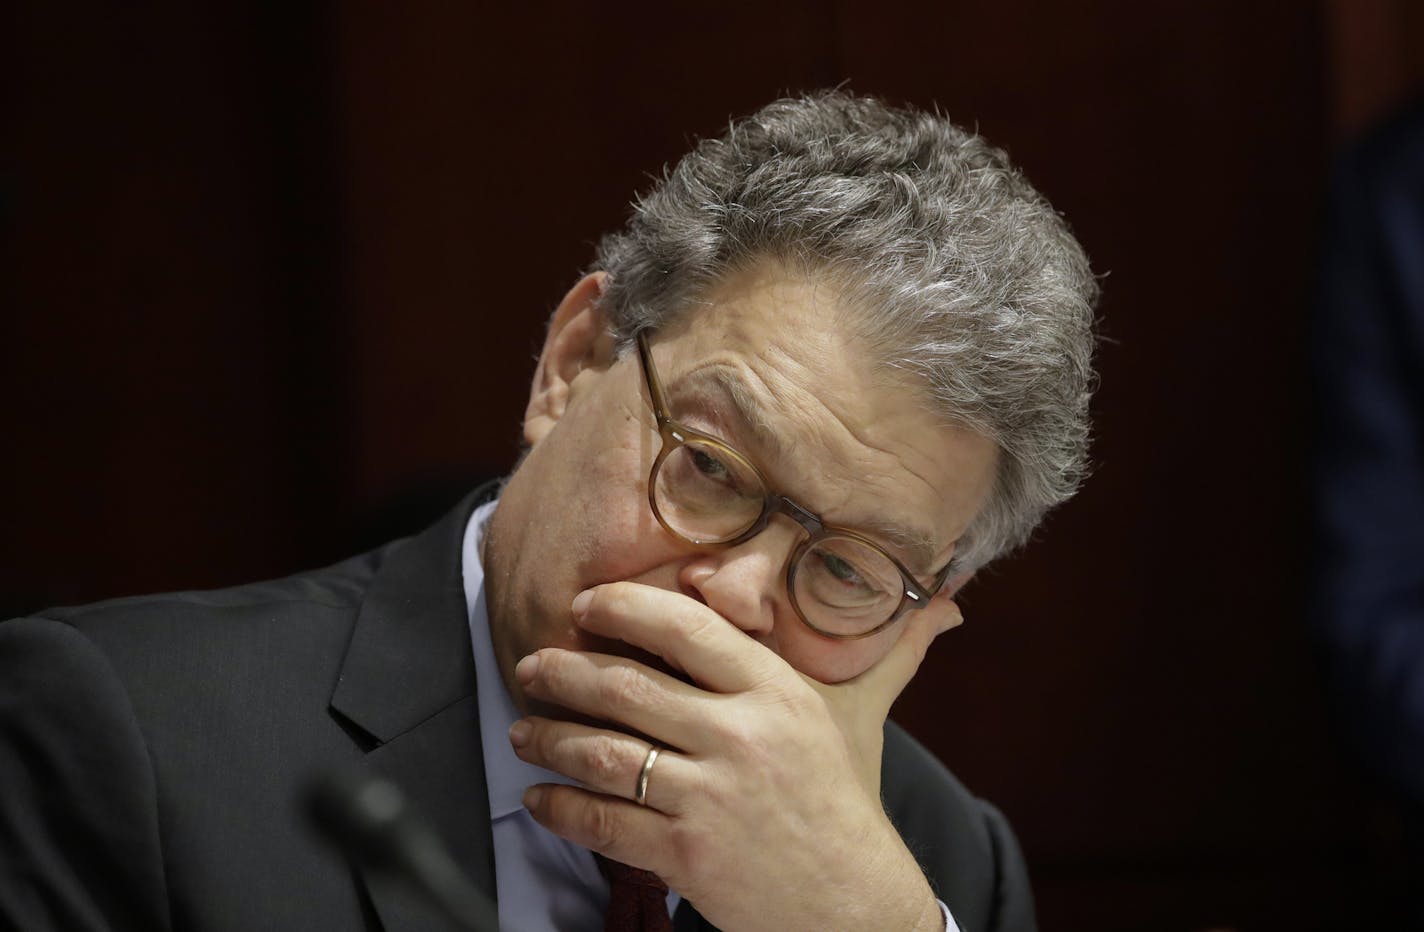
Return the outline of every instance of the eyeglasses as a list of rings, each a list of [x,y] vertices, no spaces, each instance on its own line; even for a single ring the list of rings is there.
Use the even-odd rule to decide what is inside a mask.
[[[849,640],[870,636],[893,624],[906,610],[924,608],[948,578],[950,566],[943,568],[929,585],[922,585],[901,563],[868,538],[852,530],[826,525],[818,515],[771,489],[759,470],[743,455],[719,439],[673,420],[649,349],[646,330],[636,336],[639,356],[663,444],[648,477],[648,497],[654,516],[672,536],[697,546],[719,548],[735,546],[762,532],[775,514],[783,514],[801,526],[809,536],[798,545],[787,566],[786,585],[790,603],[801,621],[818,634],[832,639]]]

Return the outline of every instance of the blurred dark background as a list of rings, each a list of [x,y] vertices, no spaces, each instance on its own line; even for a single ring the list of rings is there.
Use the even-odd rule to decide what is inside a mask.
[[[1336,746],[1305,626],[1304,465],[1307,384],[1303,352],[1319,208],[1332,151],[1405,98],[1424,71],[1424,9],[1409,0],[932,3],[907,0],[802,0],[740,11],[657,3],[532,6],[297,3],[17,4],[0,16],[0,237],[0,428],[0,607],[7,613],[143,591],[225,585],[328,562],[423,523],[476,481],[507,470],[545,317],[648,177],[702,136],[785,91],[836,85],[942,109],[1004,147],[1069,218],[1105,278],[1095,477],[1028,551],[980,579],[964,602],[969,623],[938,646],[896,713],[975,790],[1008,812],[1029,855],[1045,930],[1376,928],[1398,875],[1392,810]]]

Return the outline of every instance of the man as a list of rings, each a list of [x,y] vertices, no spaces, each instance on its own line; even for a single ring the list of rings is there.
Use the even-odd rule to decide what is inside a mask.
[[[638,911],[640,926],[732,929],[1028,929],[1034,917],[1020,855],[1001,816],[971,796],[885,716],[935,636],[961,622],[952,595],[981,565],[1022,542],[1047,510],[1071,495],[1083,470],[1095,286],[1085,258],[1060,219],[996,150],[940,118],[834,93],[775,103],[695,149],[648,195],[553,314],[523,424],[529,452],[496,495],[475,496],[427,533],[323,571],[234,590],[125,600],[0,625],[2,915],[28,928],[424,928],[431,919],[378,882],[319,856],[289,814],[299,781],[315,768],[357,761],[394,778],[438,825],[460,864],[494,898],[504,929],[598,929]]]

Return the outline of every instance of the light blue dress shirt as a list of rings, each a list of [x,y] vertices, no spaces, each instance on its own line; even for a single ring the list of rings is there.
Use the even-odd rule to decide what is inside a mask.
[[[577,784],[566,777],[522,761],[514,753],[506,735],[520,715],[506,689],[493,653],[479,552],[480,532],[496,504],[492,501],[475,510],[464,533],[462,570],[476,670],[481,737],[493,838],[500,927],[505,932],[602,932],[609,888],[590,851],[569,842],[538,825],[522,805],[524,790],[537,783]],[[669,893],[669,915],[681,898]]]
[[[540,827],[521,804],[525,789],[537,783],[578,784],[574,780],[519,760],[508,741],[508,729],[521,717],[504,684],[492,648],[479,544],[484,525],[498,504],[490,501],[476,509],[467,525],[462,546],[462,570],[476,674],[481,737],[492,830],[500,928],[504,932],[602,932],[609,890],[591,852]],[[941,902],[947,932],[959,932],[946,906]],[[668,892],[669,915],[675,911],[681,896]]]

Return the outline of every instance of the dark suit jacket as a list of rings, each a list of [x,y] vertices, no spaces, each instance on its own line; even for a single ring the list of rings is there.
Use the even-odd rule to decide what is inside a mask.
[[[326,569],[229,590],[124,599],[0,623],[0,924],[28,929],[423,929],[441,926],[425,908],[326,851],[304,829],[295,799],[312,772],[361,761],[394,779],[436,824],[470,877],[494,897],[494,867],[461,568],[461,539],[475,496],[427,532]],[[898,728],[887,725],[884,791],[893,818],[965,931],[1032,929],[1032,903],[1020,852],[1002,816],[970,795],[936,760]],[[678,929],[706,928],[698,916],[683,909]]]

